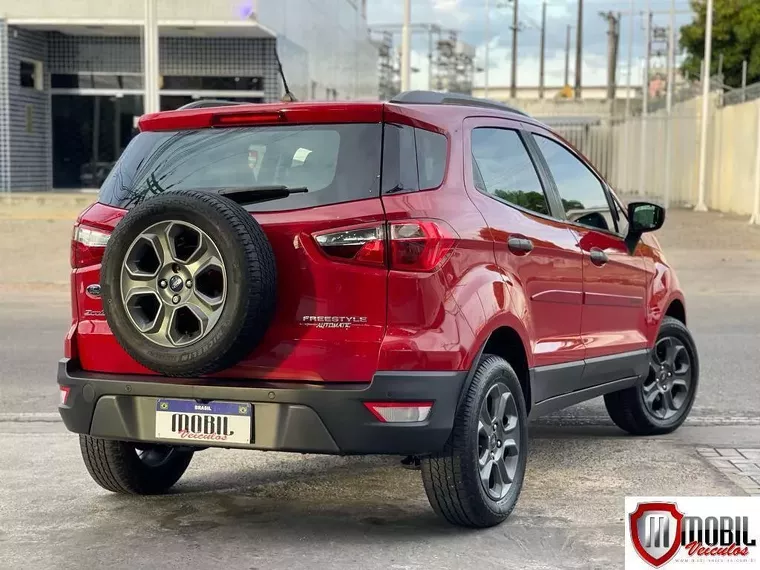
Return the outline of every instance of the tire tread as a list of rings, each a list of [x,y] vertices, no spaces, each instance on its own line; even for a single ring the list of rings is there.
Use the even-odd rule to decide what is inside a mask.
[[[83,460],[90,475],[95,482],[106,490],[116,493],[145,495],[163,493],[176,483],[186,470],[192,457],[192,452],[183,452],[170,458],[169,463],[158,468],[147,468],[141,464],[133,449],[125,442],[96,438],[88,435],[80,434],[79,439]]]
[[[640,386],[636,386],[604,395],[605,406],[610,417],[615,424],[629,434],[641,436],[669,434],[679,428],[688,416],[690,409],[685,412],[678,422],[668,426],[660,426],[652,423],[643,408],[639,395]],[[698,381],[699,366],[696,347],[689,331],[682,322],[672,317],[667,316],[662,321],[661,328],[672,327],[677,329],[689,345],[693,360],[692,365],[697,375],[693,379],[693,389],[696,393]],[[695,393],[689,406],[693,405]]]
[[[498,356],[486,355],[481,361],[475,375],[459,408],[451,436],[440,454],[426,458],[422,461],[422,478],[431,506],[437,514],[452,524],[465,527],[478,528],[490,527],[505,520],[513,510],[516,504],[516,498],[506,511],[494,511],[484,504],[481,494],[479,477],[475,474],[467,473],[462,460],[471,451],[469,439],[473,436],[464,428],[473,422],[473,415],[479,415],[479,404],[483,386],[494,368],[506,366],[513,375],[515,375],[508,363]],[[523,481],[521,479],[512,483],[519,486],[517,490],[517,496]],[[512,395],[522,400],[522,392]],[[527,449],[521,449],[520,453],[527,453]],[[527,425],[523,422],[522,429],[527,429]],[[485,505],[487,512],[482,509]],[[524,402],[521,409],[524,411]]]

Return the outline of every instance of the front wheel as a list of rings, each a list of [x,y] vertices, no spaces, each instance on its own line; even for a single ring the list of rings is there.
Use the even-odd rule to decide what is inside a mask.
[[[666,434],[676,430],[684,423],[690,412],[696,396],[699,377],[699,364],[696,346],[690,333],[683,323],[671,317],[665,317],[650,357],[650,371],[646,380],[640,385],[617,392],[605,395],[604,399],[607,410],[614,423],[622,429],[634,435],[651,435]]]
[[[93,480],[106,490],[117,493],[148,495],[164,493],[176,483],[185,472],[193,456],[193,451],[170,446],[151,444],[140,444],[96,438],[88,435],[80,435],[80,448],[85,465]]]
[[[514,509],[521,490],[526,467],[528,446],[526,405],[518,378],[509,363],[497,356],[487,355],[482,360],[455,418],[452,434],[442,453],[422,460],[423,483],[429,500],[436,513],[452,524],[474,528],[491,527],[504,521]]]

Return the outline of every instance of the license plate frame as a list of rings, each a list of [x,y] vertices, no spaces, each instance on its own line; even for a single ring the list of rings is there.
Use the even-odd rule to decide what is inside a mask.
[[[163,441],[182,442],[190,444],[219,445],[233,444],[249,445],[254,443],[254,405],[246,402],[212,401],[200,401],[188,399],[159,398],[156,402],[155,419],[155,436],[157,440]]]

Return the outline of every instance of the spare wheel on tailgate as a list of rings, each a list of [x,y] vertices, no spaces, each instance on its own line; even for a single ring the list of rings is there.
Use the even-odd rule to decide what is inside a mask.
[[[130,211],[115,229],[109,241],[102,263],[101,284],[106,319],[119,344],[139,363],[156,372],[170,376],[195,376],[214,373],[235,365],[261,341],[274,313],[276,302],[276,268],[273,250],[262,228],[248,212],[235,202],[218,194],[192,190],[182,190],[163,194],[147,200]]]

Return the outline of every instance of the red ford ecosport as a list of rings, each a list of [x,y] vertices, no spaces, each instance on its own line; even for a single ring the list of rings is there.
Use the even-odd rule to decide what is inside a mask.
[[[452,523],[483,528],[503,521],[516,505],[526,467],[528,418],[602,395],[614,423],[633,434],[667,433],[682,425],[692,406],[698,385],[698,352],[685,324],[684,297],[651,232],[662,225],[665,211],[651,203],[632,203],[626,208],[585,159],[542,124],[513,109],[492,102],[438,93],[408,92],[389,102],[204,106],[143,116],[139,131],[103,185],[97,202],[76,221],[72,246],[72,323],[58,375],[63,421],[80,439],[84,462],[95,481],[112,492],[163,493],[182,476],[196,450],[209,446],[332,454],[394,454],[420,457],[425,490],[434,509]]]

